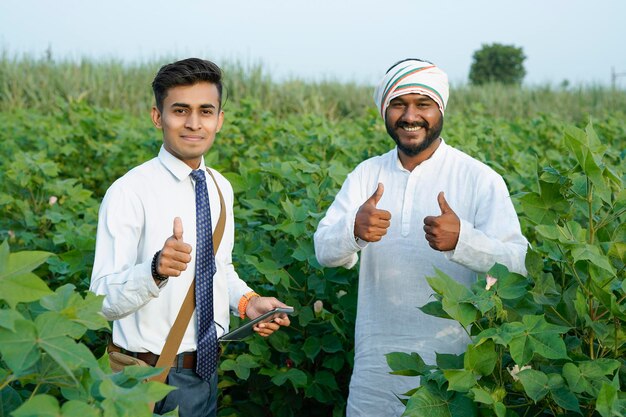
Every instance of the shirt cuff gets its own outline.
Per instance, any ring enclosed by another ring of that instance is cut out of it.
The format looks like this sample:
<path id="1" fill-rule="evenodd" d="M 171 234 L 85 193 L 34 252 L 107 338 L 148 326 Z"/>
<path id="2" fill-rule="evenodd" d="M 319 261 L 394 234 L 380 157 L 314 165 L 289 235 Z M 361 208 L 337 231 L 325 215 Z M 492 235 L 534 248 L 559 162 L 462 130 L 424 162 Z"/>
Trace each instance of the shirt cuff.
<path id="1" fill-rule="evenodd" d="M 137 266 L 141 275 L 140 275 L 145 282 L 151 296 L 155 298 L 159 296 L 160 292 L 167 284 L 168 280 L 163 281 L 161 285 L 157 285 L 152 275 L 151 266 L 152 260 L 144 263 Z"/>

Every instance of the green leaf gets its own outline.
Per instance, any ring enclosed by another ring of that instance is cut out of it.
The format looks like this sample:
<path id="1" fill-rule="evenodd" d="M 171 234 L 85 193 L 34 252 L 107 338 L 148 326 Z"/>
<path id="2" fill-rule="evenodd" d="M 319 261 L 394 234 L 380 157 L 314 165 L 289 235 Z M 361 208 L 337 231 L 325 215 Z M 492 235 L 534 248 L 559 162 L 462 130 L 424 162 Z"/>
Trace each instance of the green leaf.
<path id="1" fill-rule="evenodd" d="M 446 319 L 453 319 L 450 315 L 444 311 L 441 301 L 432 301 L 419 308 L 422 312 L 429 315 Z"/>
<path id="2" fill-rule="evenodd" d="M 44 394 L 42 395 L 37 395 L 24 403 L 16 410 L 12 414 L 13 417 L 60 417 L 61 415 L 59 404 L 56 398 L 49 395 Z"/>
<path id="3" fill-rule="evenodd" d="M 561 407 L 567 410 L 574 411 L 582 415 L 579 402 L 577 397 L 570 389 L 563 387 L 555 389 L 551 389 L 550 394 L 553 400 Z"/>
<path id="4" fill-rule="evenodd" d="M 561 292 L 557 287 L 553 277 L 551 274 L 543 274 L 534 280 L 535 284 L 531 292 L 533 299 L 537 304 L 541 305 L 556 306 L 561 298 Z"/>
<path id="5" fill-rule="evenodd" d="M 20 275 L 10 274 L 0 278 L 0 299 L 4 299 L 13 309 L 18 302 L 28 302 L 35 301 L 52 292 L 43 280 L 33 273 L 29 272 Z"/>
<path id="6" fill-rule="evenodd" d="M 455 320 L 459 322 L 464 326 L 467 326 L 476 320 L 478 314 L 477 310 L 471 303 L 467 302 L 473 295 L 470 290 L 463 285 L 457 282 L 444 273 L 440 269 L 435 269 L 436 277 L 426 277 L 429 284 L 437 293 L 443 295 L 442 304 L 443 310 L 451 316 Z"/>
<path id="7" fill-rule="evenodd" d="M 475 374 L 471 371 L 465 370 L 443 370 L 443 374 L 449 383 L 448 390 L 456 391 L 461 392 L 468 392 L 472 387 L 476 385 L 477 381 Z"/>
<path id="8" fill-rule="evenodd" d="M 526 253 L 525 264 L 529 277 L 535 278 L 535 282 L 537 282 L 539 277 L 543 276 L 543 258 L 535 249 L 529 248 Z"/>
<path id="9" fill-rule="evenodd" d="M 7 240 L 4 240 L 0 246 L 0 277 L 3 276 L 4 272 L 5 272 L 8 265 L 10 250 Z"/>
<path id="10" fill-rule="evenodd" d="M 425 363 L 419 354 L 414 352 L 410 354 L 402 352 L 394 352 L 394 353 L 385 354 L 388 365 L 392 370 L 391 374 L 409 376 L 419 376 L 428 374 L 434 367 L 425 364 Z"/>
<path id="11" fill-rule="evenodd" d="M 321 350 L 321 343 L 320 339 L 314 336 L 309 336 L 305 341 L 302 347 L 302 349 L 307 357 L 312 361 L 318 355 Z"/>
<path id="12" fill-rule="evenodd" d="M 521 275 L 513 273 L 508 273 L 508 274 L 498 279 L 496 286 L 496 292 L 501 299 L 512 300 L 517 299 L 525 295 L 528 291 L 528 280 Z"/>
<path id="13" fill-rule="evenodd" d="M 323 365 L 326 368 L 330 369 L 336 373 L 340 371 L 343 367 L 345 363 L 344 355 L 340 354 L 333 355 L 328 355 L 324 358 Z"/>
<path id="14" fill-rule="evenodd" d="M 72 332 L 66 321 L 56 314 L 43 314 L 35 320 L 38 335 L 36 341 L 39 347 L 45 351 L 62 367 L 73 377 L 72 370 L 82 367 L 98 368 L 97 361 L 88 348 L 84 345 L 76 342 L 65 335 Z"/>
<path id="15" fill-rule="evenodd" d="M 133 387 L 123 387 L 115 385 L 111 380 L 105 379 L 100 385 L 99 390 L 104 399 L 101 404 L 104 411 L 104 416 L 133 417 L 152 417 L 152 412 L 149 407 L 150 404 L 157 402 L 163 398 L 175 388 L 156 382 L 137 382 Z"/>
<path id="16" fill-rule="evenodd" d="M 314 378 L 314 383 L 325 386 L 332 389 L 338 389 L 338 387 L 335 376 L 330 372 L 322 370 L 316 372 Z"/>
<path id="17" fill-rule="evenodd" d="M 568 331 L 567 327 L 554 325 L 547 322 L 543 315 L 537 316 L 533 316 L 525 315 L 522 319 L 522 325 L 519 323 L 507 323 L 502 326 L 502 329 L 510 332 L 510 351 L 511 355 L 517 364 L 521 366 L 527 364 L 532 358 L 534 354 L 540 355 L 547 359 L 568 359 L 566 348 L 563 340 L 560 335 Z"/>
<path id="18" fill-rule="evenodd" d="M 615 274 L 615 270 L 611 265 L 608 258 L 605 254 L 601 253 L 599 248 L 596 246 L 588 244 L 581 244 L 571 250 L 571 254 L 575 262 L 587 260 L 591 262 L 595 265 L 607 271 L 612 274 Z"/>
<path id="19" fill-rule="evenodd" d="M 99 410 L 94 408 L 93 405 L 80 401 L 73 400 L 65 403 L 61 408 L 61 412 L 63 417 L 99 417 L 100 415 Z"/>
<path id="20" fill-rule="evenodd" d="M 408 401 L 406 409 L 402 417 L 472 417 L 477 416 L 477 408 L 470 398 L 461 393 L 455 393 L 451 395 L 445 391 L 441 391 L 431 383 L 418 388 L 411 396 Z"/>
<path id="21" fill-rule="evenodd" d="M 536 403 L 545 397 L 549 393 L 548 378 L 546 374 L 542 372 L 530 369 L 526 369 L 519 372 L 517 376 L 522 384 L 527 395 Z"/>
<path id="22" fill-rule="evenodd" d="M 303 371 L 293 368 L 291 368 L 286 371 L 282 372 L 271 378 L 272 382 L 276 385 L 281 386 L 287 381 L 291 382 L 294 388 L 301 388 L 307 386 L 307 375 Z"/>
<path id="23" fill-rule="evenodd" d="M 340 339 L 334 334 L 325 334 L 322 338 L 321 346 L 324 351 L 329 353 L 333 353 L 338 352 L 344 350 Z"/>
<path id="24" fill-rule="evenodd" d="M 6 266 L 0 274 L 0 282 L 7 278 L 24 275 L 36 269 L 40 265 L 44 263 L 49 257 L 53 255 L 52 253 L 39 251 L 23 251 L 10 254 L 8 258 L 8 261 Z"/>
<path id="25" fill-rule="evenodd" d="M 417 390 L 408 400 L 405 412 L 402 415 L 402 417 L 453 417 L 450 411 L 448 399 L 445 398 L 438 392 L 425 386 L 421 386 Z"/>
<path id="26" fill-rule="evenodd" d="M 40 354 L 36 344 L 37 334 L 34 323 L 30 321 L 19 319 L 14 322 L 15 332 L 0 328 L 0 340 L 3 340 L 0 344 L 0 352 L 4 361 L 15 374 L 21 375 L 39 360 Z"/>
<path id="27" fill-rule="evenodd" d="M 7 384 L 0 392 L 0 416 L 7 417 L 9 410 L 15 410 L 20 407 L 23 401 L 18 392 L 11 386 Z M 0 381 L 5 378 L 0 377 Z"/>
<path id="28" fill-rule="evenodd" d="M 610 375 L 620 367 L 619 361 L 605 358 L 601 358 L 590 361 L 580 362 L 577 367 L 574 363 L 566 363 L 563 367 L 562 373 L 570 388 L 575 393 L 581 393 L 585 392 L 593 396 L 597 396 L 599 391 L 604 383 L 610 382 L 606 375 Z"/>
<path id="29" fill-rule="evenodd" d="M 15 310 L 6 310 L 2 309 L 4 310 L 0 310 L 0 327 L 7 329 L 13 332 L 15 331 L 15 320 L 24 320 L 24 317 L 20 313 Z"/>
<path id="30" fill-rule="evenodd" d="M 618 408 L 621 408 L 618 399 L 618 390 L 609 383 L 603 383 L 598 395 L 596 403 L 596 409 L 602 417 L 611 417 L 623 415 L 620 411 L 625 411 Z"/>
<path id="31" fill-rule="evenodd" d="M 444 354 L 436 353 L 436 362 L 437 366 L 441 369 L 460 369 L 464 367 L 464 354 L 457 355 L 451 354 Z"/>
<path id="32" fill-rule="evenodd" d="M 494 410 L 497 417 L 506 417 L 507 412 L 506 411 L 506 406 L 501 402 L 497 402 L 494 406 Z"/>
<path id="33" fill-rule="evenodd" d="M 484 389 L 482 388 L 472 388 L 471 391 L 473 393 L 474 397 L 474 401 L 486 404 L 493 404 L 494 402 L 493 397 L 492 399 L 491 394 Z"/>
<path id="34" fill-rule="evenodd" d="M 105 297 L 98 296 L 91 292 L 86 292 L 84 300 L 71 284 L 67 284 L 56 289 L 54 294 L 43 297 L 40 301 L 41 305 L 46 309 L 60 313 L 66 318 L 77 324 L 81 325 L 81 328 L 96 330 L 103 328 L 108 328 L 108 322 L 101 312 L 102 303 Z"/>
<path id="35" fill-rule="evenodd" d="M 489 340 L 481 344 L 477 345 L 469 344 L 464 357 L 464 368 L 477 374 L 485 376 L 491 374 L 495 367 L 497 360 L 497 354 L 495 350 L 495 345 L 493 341 Z"/>

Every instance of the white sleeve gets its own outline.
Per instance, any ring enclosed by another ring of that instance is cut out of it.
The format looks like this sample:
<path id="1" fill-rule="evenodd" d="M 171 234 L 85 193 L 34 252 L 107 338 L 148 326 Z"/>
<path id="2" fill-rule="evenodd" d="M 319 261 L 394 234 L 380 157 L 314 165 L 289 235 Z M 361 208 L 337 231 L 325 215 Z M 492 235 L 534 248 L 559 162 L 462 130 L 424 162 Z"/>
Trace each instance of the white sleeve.
<path id="1" fill-rule="evenodd" d="M 501 177 L 497 176 L 490 181 L 486 181 L 486 186 L 479 191 L 478 204 L 474 223 L 461 218 L 460 234 L 456 248 L 452 251 L 446 253 L 447 258 L 477 272 L 487 272 L 496 262 L 505 265 L 510 271 L 526 275 L 525 258 L 528 242 L 521 232 L 520 224 L 505 183 Z"/>
<path id="2" fill-rule="evenodd" d="M 138 247 L 144 224 L 144 214 L 141 202 L 135 194 L 127 192 L 115 184 L 107 192 L 100 207 L 97 234 L 95 256 L 91 279 L 90 290 L 99 295 L 105 295 L 102 311 L 108 320 L 117 320 L 136 311 L 151 300 L 159 295 L 159 289 L 151 275 L 151 258 L 137 264 Z"/>
<path id="3" fill-rule="evenodd" d="M 314 236 L 314 242 L 316 258 L 321 265 L 329 267 L 342 266 L 346 268 L 352 268 L 358 261 L 357 252 L 366 246 L 357 244 L 354 235 L 354 224 L 357 211 L 367 198 L 363 196 L 360 171 L 358 168 L 349 174 L 326 214 L 318 226 Z"/>

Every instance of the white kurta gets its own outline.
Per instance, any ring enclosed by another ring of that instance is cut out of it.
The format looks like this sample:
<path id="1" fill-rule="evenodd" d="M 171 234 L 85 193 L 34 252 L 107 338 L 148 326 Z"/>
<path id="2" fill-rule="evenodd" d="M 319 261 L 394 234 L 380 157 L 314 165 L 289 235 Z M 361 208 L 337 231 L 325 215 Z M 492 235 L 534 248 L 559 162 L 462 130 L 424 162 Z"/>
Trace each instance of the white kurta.
<path id="1" fill-rule="evenodd" d="M 445 144 L 443 140 L 434 154 L 411 172 L 403 168 L 397 156 L 397 149 L 365 161 L 350 173 L 319 226 L 314 237 L 317 260 L 323 265 L 351 268 L 358 260 L 357 252 L 361 250 L 355 344 L 355 360 L 348 402 L 347 416 L 400 416 L 405 408 L 396 397 L 419 385 L 419 378 L 390 375 L 385 354 L 396 351 L 418 352 L 427 363 L 435 364 L 435 353 L 462 353 L 470 339 L 456 322 L 427 315 L 417 308 L 431 301 L 433 292 L 424 277 L 434 276 L 434 268 L 438 268 L 456 280 L 468 286 L 475 280 L 475 271 L 486 271 L 497 262 L 516 272 L 525 273 L 524 263 L 527 241 L 521 233 L 519 222 L 503 179 L 488 166 Z M 367 244 L 363 249 L 354 240 L 354 223 L 357 210 L 375 191 L 379 182 L 384 184 L 384 194 L 376 207 L 391 212 L 391 226 L 381 241 Z M 459 241 L 454 251 L 443 253 L 430 248 L 425 238 L 423 219 L 430 215 L 441 215 L 436 196 L 443 190 L 447 202 L 461 220 Z"/>

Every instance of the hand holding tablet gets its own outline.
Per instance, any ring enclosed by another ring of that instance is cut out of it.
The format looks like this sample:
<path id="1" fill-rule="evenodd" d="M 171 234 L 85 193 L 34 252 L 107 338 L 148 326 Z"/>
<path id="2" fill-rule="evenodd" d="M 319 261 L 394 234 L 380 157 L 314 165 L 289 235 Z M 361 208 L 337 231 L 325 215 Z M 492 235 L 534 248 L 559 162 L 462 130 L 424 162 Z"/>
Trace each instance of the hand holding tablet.
<path id="1" fill-rule="evenodd" d="M 269 311 L 254 319 L 244 324 L 219 338 L 219 342 L 236 341 L 242 340 L 254 333 L 254 328 L 257 324 L 265 322 L 270 322 L 274 320 L 274 318 L 283 316 L 287 314 L 291 315 L 294 311 L 293 307 L 279 307 Z"/>

